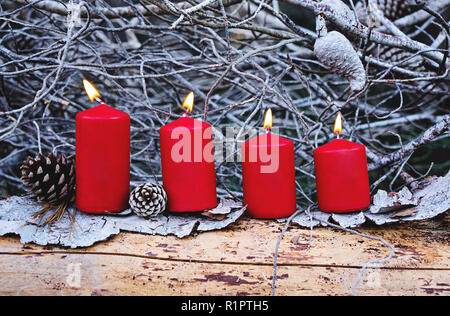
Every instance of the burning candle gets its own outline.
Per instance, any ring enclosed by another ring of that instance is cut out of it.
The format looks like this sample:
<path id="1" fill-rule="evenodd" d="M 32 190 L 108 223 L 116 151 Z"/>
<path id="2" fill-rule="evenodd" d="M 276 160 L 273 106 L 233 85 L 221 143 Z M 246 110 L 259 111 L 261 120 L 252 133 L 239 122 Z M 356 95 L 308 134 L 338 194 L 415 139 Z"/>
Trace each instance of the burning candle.
<path id="1" fill-rule="evenodd" d="M 217 205 L 216 184 L 214 160 L 214 153 L 212 129 L 210 124 L 188 117 L 188 113 L 192 112 L 194 103 L 194 95 L 191 91 L 184 99 L 182 106 L 186 111 L 184 116 L 160 128 L 160 143 L 163 184 L 168 196 L 168 210 L 172 212 L 192 212 L 215 208 Z"/>
<path id="2" fill-rule="evenodd" d="M 85 91 L 92 102 L 97 101 L 101 104 L 77 114 L 76 119 L 76 205 L 79 210 L 89 213 L 117 212 L 126 209 L 128 205 L 130 173 L 130 118 L 128 114 L 106 105 L 101 101 L 99 92 L 95 86 L 87 80 L 83 80 Z"/>
<path id="3" fill-rule="evenodd" d="M 244 204 L 247 205 L 247 211 L 249 215 L 255 218 L 281 218 L 286 217 L 294 213 L 296 208 L 295 172 L 294 145 L 292 141 L 270 133 L 272 126 L 273 119 L 271 109 L 268 109 L 265 116 L 264 123 L 264 127 L 267 128 L 267 133 L 255 137 L 247 141 L 242 144 L 242 166 L 243 184 Z"/>
<path id="4" fill-rule="evenodd" d="M 336 139 L 314 150 L 314 160 L 318 202 L 319 209 L 325 212 L 344 213 L 366 209 L 370 204 L 370 193 L 366 154 L 365 147 L 360 144 L 338 138 L 342 131 L 342 120 L 340 112 L 335 120 L 334 133 L 338 134 Z"/>

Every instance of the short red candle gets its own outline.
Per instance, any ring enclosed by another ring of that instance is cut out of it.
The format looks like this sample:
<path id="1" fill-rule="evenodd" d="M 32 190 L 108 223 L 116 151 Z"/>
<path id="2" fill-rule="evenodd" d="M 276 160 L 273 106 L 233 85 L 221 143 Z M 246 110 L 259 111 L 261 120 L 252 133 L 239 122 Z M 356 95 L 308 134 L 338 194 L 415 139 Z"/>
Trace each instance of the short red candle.
<path id="1" fill-rule="evenodd" d="M 242 165 L 244 205 L 247 205 L 247 211 L 250 216 L 263 219 L 287 217 L 295 212 L 296 208 L 295 174 L 294 143 L 290 140 L 269 133 L 260 135 L 249 140 L 242 144 Z"/>
<path id="2" fill-rule="evenodd" d="M 77 114 L 76 119 L 76 205 L 79 210 L 90 213 L 118 212 L 128 207 L 130 172 L 130 118 L 128 114 L 103 104 Z"/>
<path id="3" fill-rule="evenodd" d="M 168 196 L 168 210 L 172 212 L 192 212 L 215 208 L 217 205 L 216 182 L 215 173 L 212 129 L 210 124 L 187 117 L 182 117 L 160 128 L 160 143 L 163 184 Z"/>
<path id="4" fill-rule="evenodd" d="M 363 145 L 341 139 L 336 139 L 314 150 L 314 160 L 318 202 L 319 209 L 325 212 L 345 213 L 366 209 L 370 204 L 370 193 L 367 164 L 366 151 Z"/>

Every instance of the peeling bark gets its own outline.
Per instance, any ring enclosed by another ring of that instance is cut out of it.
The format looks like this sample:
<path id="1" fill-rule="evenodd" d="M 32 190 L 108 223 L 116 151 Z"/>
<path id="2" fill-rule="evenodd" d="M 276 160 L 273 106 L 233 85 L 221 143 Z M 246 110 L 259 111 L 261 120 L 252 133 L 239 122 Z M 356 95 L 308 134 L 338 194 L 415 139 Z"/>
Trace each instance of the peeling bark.
<path id="1" fill-rule="evenodd" d="M 61 221 L 51 226 L 40 227 L 30 220 L 31 214 L 39 208 L 35 201 L 21 197 L 11 197 L 5 200 L 0 201 L 0 236 L 11 234 L 20 235 L 22 243 L 35 243 L 39 245 L 56 245 L 73 248 L 87 247 L 104 240 L 123 231 L 134 232 L 155 235 L 174 235 L 180 238 L 188 236 L 195 231 L 202 232 L 221 229 L 236 221 L 244 212 L 246 207 L 232 201 L 222 201 L 219 206 L 227 205 L 228 211 L 224 216 L 223 220 L 217 220 L 197 215 L 178 216 L 170 214 L 163 214 L 147 220 L 135 215 L 125 217 L 115 216 L 94 215 L 78 212 L 73 232 L 69 232 L 70 218 L 66 213 Z"/>

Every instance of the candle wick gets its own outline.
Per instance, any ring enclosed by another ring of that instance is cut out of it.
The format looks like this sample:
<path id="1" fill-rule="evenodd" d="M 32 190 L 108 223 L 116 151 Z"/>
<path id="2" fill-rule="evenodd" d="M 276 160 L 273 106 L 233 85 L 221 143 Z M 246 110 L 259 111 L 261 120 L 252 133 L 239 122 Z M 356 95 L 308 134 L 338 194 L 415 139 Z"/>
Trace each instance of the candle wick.
<path id="1" fill-rule="evenodd" d="M 270 127 L 267 127 L 266 129 L 266 133 L 269 133 L 270 131 Z"/>
<path id="2" fill-rule="evenodd" d="M 188 115 L 189 110 L 185 110 L 187 111 L 184 113 L 182 117 L 187 117 Z"/>
<path id="3" fill-rule="evenodd" d="M 102 105 L 104 105 L 104 103 L 101 99 L 97 97 L 97 98 L 94 99 Z"/>
<path id="4" fill-rule="evenodd" d="M 337 132 L 337 139 L 340 139 L 340 134 L 341 133 Z"/>

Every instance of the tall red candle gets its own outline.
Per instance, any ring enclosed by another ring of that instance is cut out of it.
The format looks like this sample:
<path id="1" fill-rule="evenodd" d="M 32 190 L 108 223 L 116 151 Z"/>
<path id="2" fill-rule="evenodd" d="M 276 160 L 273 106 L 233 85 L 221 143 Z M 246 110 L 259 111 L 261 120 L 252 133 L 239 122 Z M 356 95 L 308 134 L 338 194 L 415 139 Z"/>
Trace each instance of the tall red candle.
<path id="1" fill-rule="evenodd" d="M 100 105 L 77 114 L 76 119 L 76 206 L 79 210 L 90 213 L 116 212 L 126 209 L 128 205 L 130 174 L 130 118 L 128 114 L 101 103 Z"/>
<path id="2" fill-rule="evenodd" d="M 281 218 L 289 216 L 295 212 L 296 206 L 295 171 L 294 146 L 293 142 L 284 138 L 270 133 L 266 133 L 253 138 L 247 141 L 242 144 L 242 167 L 243 185 L 244 205 L 247 205 L 247 211 L 249 215 L 255 218 Z M 271 118 L 271 111 L 267 111 L 266 120 L 269 114 Z"/>
<path id="3" fill-rule="evenodd" d="M 344 213 L 366 209 L 370 204 L 370 193 L 367 162 L 365 147 L 360 144 L 341 139 L 336 139 L 314 150 L 314 160 L 318 203 L 319 209 L 325 212 Z"/>
<path id="4" fill-rule="evenodd" d="M 172 212 L 192 212 L 215 208 L 217 205 L 216 185 L 212 128 L 210 124 L 188 117 L 182 117 L 160 128 L 160 139 L 161 161 L 163 184 L 168 196 L 168 210 Z M 193 94 L 190 93 L 183 104 L 186 108 L 186 102 L 192 102 L 191 109 L 193 104 Z"/>

